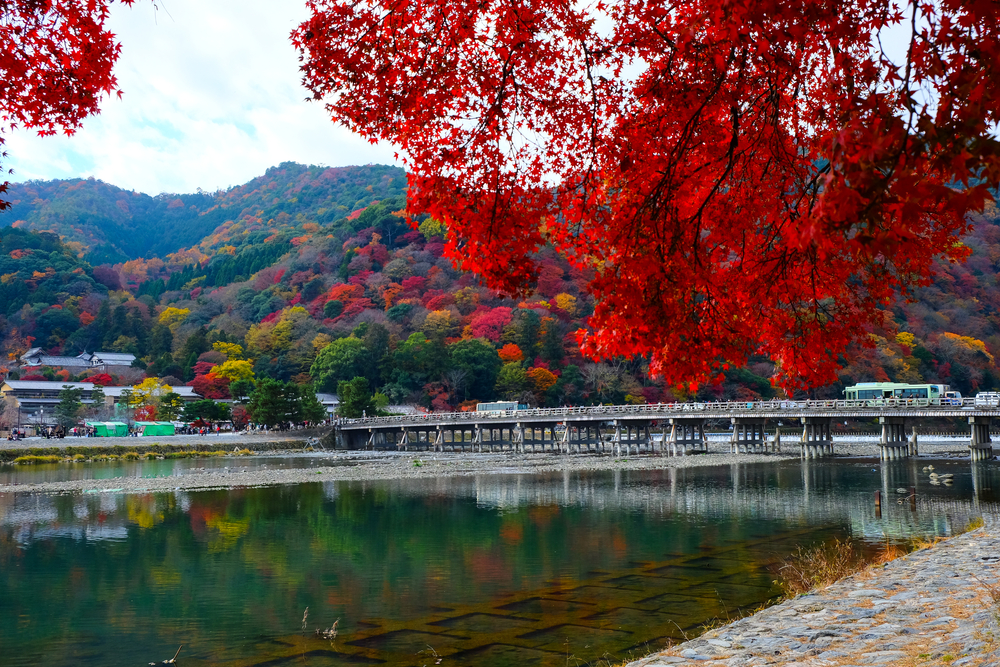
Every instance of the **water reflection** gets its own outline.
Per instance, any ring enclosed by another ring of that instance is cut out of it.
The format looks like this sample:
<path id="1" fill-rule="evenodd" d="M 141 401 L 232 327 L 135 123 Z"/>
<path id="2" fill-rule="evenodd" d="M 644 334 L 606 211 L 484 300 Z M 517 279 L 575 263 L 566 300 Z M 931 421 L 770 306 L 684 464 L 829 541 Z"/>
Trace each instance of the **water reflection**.
<path id="1" fill-rule="evenodd" d="M 935 461 L 938 474 L 955 474 L 952 486 L 932 486 L 927 473 L 907 461 L 885 465 L 852 461 L 745 465 L 708 469 L 467 477 L 151 494 L 0 495 L 0 639 L 6 664 L 144 664 L 169 658 L 182 643 L 181 665 L 370 664 L 434 664 L 499 665 L 590 663 L 605 655 L 619 660 L 654 649 L 713 618 L 723 618 L 775 595 L 768 566 L 798 546 L 849 533 L 873 541 L 949 532 L 981 513 L 997 511 L 997 465 Z M 340 618 L 338 637 L 333 642 L 314 635 Z M 875 518 L 874 490 L 883 492 L 882 518 Z M 910 487 L 917 489 L 916 502 L 897 502 Z"/>

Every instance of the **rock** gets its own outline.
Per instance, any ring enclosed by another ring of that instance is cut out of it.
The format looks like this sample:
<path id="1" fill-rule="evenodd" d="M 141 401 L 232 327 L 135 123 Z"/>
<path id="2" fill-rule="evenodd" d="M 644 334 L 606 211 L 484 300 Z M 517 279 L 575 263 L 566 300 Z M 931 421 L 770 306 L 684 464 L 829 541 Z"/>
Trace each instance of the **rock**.
<path id="1" fill-rule="evenodd" d="M 885 595 L 885 591 L 877 589 L 861 589 L 849 593 L 847 597 L 854 598 L 861 598 L 882 597 Z"/>

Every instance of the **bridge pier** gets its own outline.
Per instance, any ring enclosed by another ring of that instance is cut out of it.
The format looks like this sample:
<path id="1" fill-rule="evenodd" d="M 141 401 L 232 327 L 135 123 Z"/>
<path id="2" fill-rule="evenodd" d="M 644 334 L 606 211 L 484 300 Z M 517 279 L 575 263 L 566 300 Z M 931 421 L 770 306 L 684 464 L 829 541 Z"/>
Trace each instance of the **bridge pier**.
<path id="1" fill-rule="evenodd" d="M 879 421 L 882 426 L 882 432 L 879 446 L 880 460 L 900 460 L 915 455 L 916 444 L 914 428 L 914 439 L 908 440 L 905 431 L 905 417 L 880 417 Z"/>
<path id="2" fill-rule="evenodd" d="M 985 417 L 973 416 L 968 418 L 971 429 L 970 455 L 971 461 L 978 461 L 993 459 L 993 451 L 991 437 L 989 432 L 992 420 L 992 417 Z"/>
<path id="3" fill-rule="evenodd" d="M 831 417 L 802 417 L 803 430 L 800 454 L 802 458 L 811 459 L 829 456 L 834 453 L 831 432 Z"/>
<path id="4" fill-rule="evenodd" d="M 766 427 L 766 420 L 762 418 L 730 418 L 733 425 L 733 431 L 730 442 L 731 453 L 767 453 L 768 449 Z"/>
<path id="5" fill-rule="evenodd" d="M 670 418 L 669 422 L 671 426 L 669 440 L 664 437 L 663 443 L 672 456 L 700 453 L 707 453 L 708 449 L 704 428 L 704 419 L 678 419 Z M 663 454 L 661 445 L 661 456 Z"/>

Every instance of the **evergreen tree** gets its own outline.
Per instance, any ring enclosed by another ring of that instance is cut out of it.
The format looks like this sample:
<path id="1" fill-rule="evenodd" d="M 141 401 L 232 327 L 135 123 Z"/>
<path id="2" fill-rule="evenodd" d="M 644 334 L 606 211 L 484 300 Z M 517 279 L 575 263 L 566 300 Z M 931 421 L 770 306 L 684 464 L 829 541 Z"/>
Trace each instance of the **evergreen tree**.
<path id="1" fill-rule="evenodd" d="M 342 417 L 351 418 L 357 418 L 376 415 L 376 407 L 373 395 L 370 391 L 367 378 L 359 376 L 349 381 L 339 381 L 337 388 L 339 403 L 337 409 L 337 414 Z"/>
<path id="2" fill-rule="evenodd" d="M 271 427 L 296 420 L 300 413 L 299 406 L 299 397 L 296 385 L 269 378 L 259 380 L 249 398 L 247 409 L 254 422 Z"/>
<path id="3" fill-rule="evenodd" d="M 71 387 L 65 384 L 59 394 L 60 400 L 55 409 L 55 417 L 59 425 L 66 429 L 70 428 L 76 424 L 83 406 L 81 399 L 82 393 L 82 389 Z"/>
<path id="4" fill-rule="evenodd" d="M 183 398 L 175 392 L 169 392 L 160 397 L 159 403 L 157 411 L 159 420 L 168 421 L 172 421 L 177 420 L 184 406 Z"/>
<path id="5" fill-rule="evenodd" d="M 537 313 L 531 310 L 524 310 L 518 320 L 516 343 L 524 353 L 526 360 L 530 361 L 535 358 L 540 326 L 540 319 Z"/>
<path id="6" fill-rule="evenodd" d="M 327 413 L 325 408 L 318 400 L 312 383 L 299 386 L 300 400 L 300 414 L 302 420 L 315 424 L 325 421 L 327 417 Z"/>
<path id="7" fill-rule="evenodd" d="M 93 415 L 98 417 L 105 408 L 106 397 L 103 388 L 99 385 L 95 385 L 91 393 L 91 404 L 89 412 Z"/>

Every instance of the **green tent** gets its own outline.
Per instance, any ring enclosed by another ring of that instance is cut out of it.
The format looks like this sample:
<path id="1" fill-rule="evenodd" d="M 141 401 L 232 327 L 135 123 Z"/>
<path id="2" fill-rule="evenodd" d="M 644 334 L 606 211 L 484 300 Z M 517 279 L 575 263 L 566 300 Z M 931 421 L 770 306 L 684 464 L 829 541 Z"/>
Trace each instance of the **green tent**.
<path id="1" fill-rule="evenodd" d="M 141 436 L 164 436 L 175 435 L 175 427 L 171 422 L 161 421 L 148 422 L 146 421 L 138 421 L 134 423 Z"/>
<path id="2" fill-rule="evenodd" d="M 95 435 L 99 437 L 122 437 L 128 435 L 128 427 L 126 423 L 122 422 L 86 422 L 86 426 L 95 428 Z"/>

